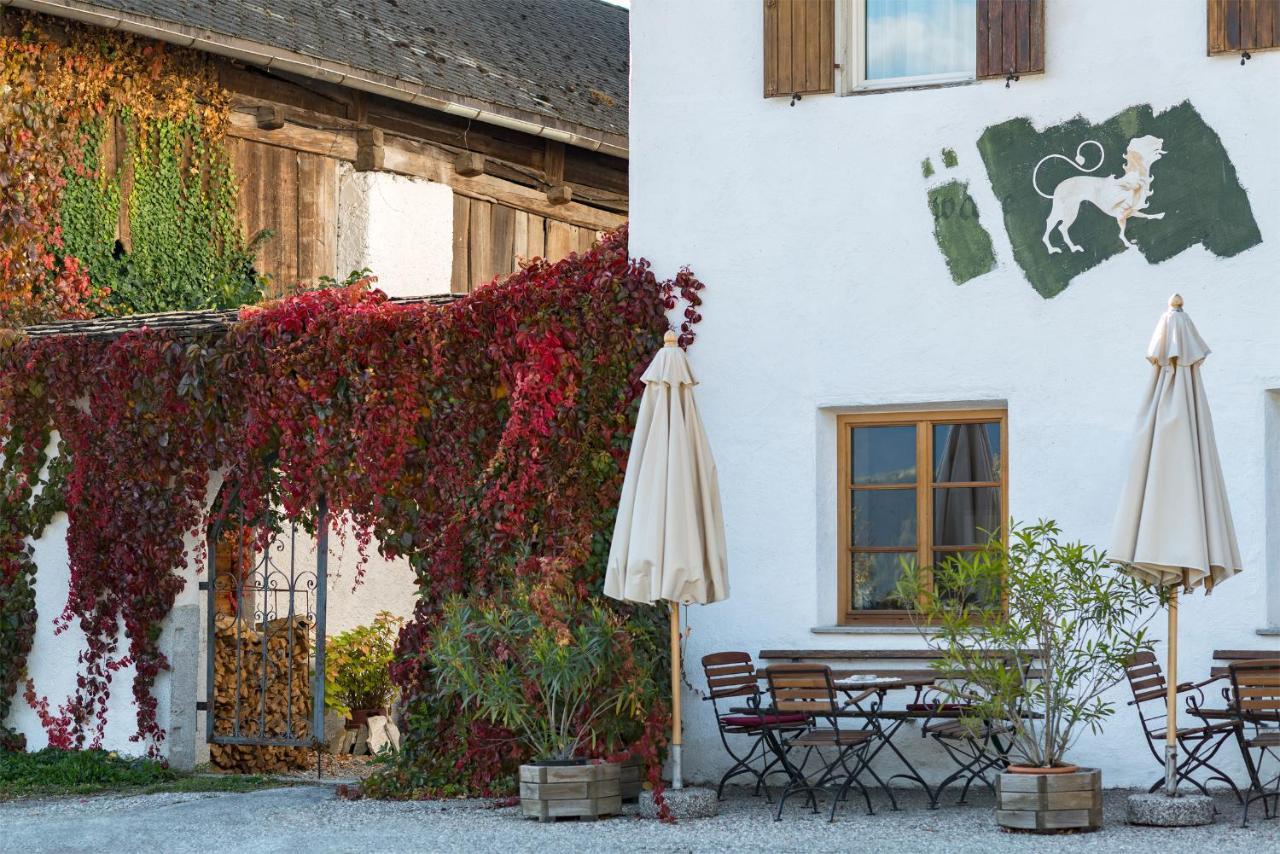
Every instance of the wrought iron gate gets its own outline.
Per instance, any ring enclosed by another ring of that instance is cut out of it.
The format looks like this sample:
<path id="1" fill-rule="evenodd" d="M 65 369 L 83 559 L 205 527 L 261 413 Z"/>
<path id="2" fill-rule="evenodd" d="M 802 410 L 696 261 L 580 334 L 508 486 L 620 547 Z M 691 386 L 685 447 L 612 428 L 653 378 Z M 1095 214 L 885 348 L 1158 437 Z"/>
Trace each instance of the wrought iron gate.
<path id="1" fill-rule="evenodd" d="M 232 515 L 210 529 L 208 544 L 208 580 L 200 586 L 208 592 L 206 730 L 209 744 L 284 747 L 318 747 L 324 740 L 325 624 L 327 557 L 327 512 L 322 501 L 317 517 L 315 569 L 298 559 L 310 552 L 311 538 L 291 523 L 282 524 L 265 549 L 256 546 L 253 523 Z"/>

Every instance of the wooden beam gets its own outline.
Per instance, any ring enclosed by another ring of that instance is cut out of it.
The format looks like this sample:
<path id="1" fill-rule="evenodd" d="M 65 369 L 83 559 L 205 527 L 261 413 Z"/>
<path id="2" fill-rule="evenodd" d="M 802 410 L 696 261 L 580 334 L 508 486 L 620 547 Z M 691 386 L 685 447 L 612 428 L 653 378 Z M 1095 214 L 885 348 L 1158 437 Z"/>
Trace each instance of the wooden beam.
<path id="1" fill-rule="evenodd" d="M 384 169 L 385 152 L 383 130 L 375 128 L 362 128 L 356 133 L 357 150 L 355 162 L 356 171 L 376 171 Z"/>
<path id="2" fill-rule="evenodd" d="M 485 173 L 485 158 L 477 153 L 463 151 L 454 158 L 454 168 L 457 174 L 467 177 L 472 177 Z"/>
<path id="3" fill-rule="evenodd" d="M 550 185 L 558 185 L 564 183 L 565 163 L 565 144 L 552 140 L 547 140 L 545 146 L 543 170 L 545 181 Z"/>
<path id="4" fill-rule="evenodd" d="M 571 201 L 553 205 L 542 191 L 486 174 L 470 177 L 459 175 L 454 167 L 454 155 L 437 147 L 408 140 L 396 140 L 390 145 L 383 144 L 381 169 L 446 184 L 456 191 L 473 199 L 499 203 L 545 217 L 596 230 L 610 230 L 625 222 L 625 215 Z M 228 134 L 233 137 L 330 157 L 355 163 L 359 153 L 358 131 L 319 130 L 288 123 L 278 131 L 264 131 L 258 128 L 255 115 L 232 111 Z"/>
<path id="5" fill-rule="evenodd" d="M 261 105 L 256 108 L 257 127 L 261 130 L 280 130 L 284 125 L 285 121 L 284 108 L 279 105 Z"/>
<path id="6" fill-rule="evenodd" d="M 572 201 L 573 195 L 572 188 L 564 184 L 559 184 L 549 188 L 546 192 L 546 198 L 549 203 L 557 206 L 566 204 Z"/>

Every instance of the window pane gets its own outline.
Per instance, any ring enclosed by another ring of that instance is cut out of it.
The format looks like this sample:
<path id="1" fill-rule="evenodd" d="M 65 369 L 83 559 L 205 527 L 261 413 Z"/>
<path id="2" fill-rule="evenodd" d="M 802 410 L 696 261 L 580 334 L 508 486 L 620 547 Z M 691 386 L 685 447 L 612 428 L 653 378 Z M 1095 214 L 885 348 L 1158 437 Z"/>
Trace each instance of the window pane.
<path id="1" fill-rule="evenodd" d="M 985 545 L 991 535 L 1000 536 L 1003 516 L 1000 504 L 1000 489 L 995 487 L 957 488 L 935 489 L 933 515 L 935 546 Z"/>
<path id="2" fill-rule="evenodd" d="M 936 483 L 957 482 L 992 482 L 1000 480 L 1000 455 L 1001 447 L 999 422 L 970 424 L 936 424 L 933 429 L 934 479 Z"/>
<path id="3" fill-rule="evenodd" d="M 886 427 L 859 427 L 851 430 L 853 480 L 855 484 L 914 483 L 916 479 L 916 428 L 910 425 Z"/>
<path id="4" fill-rule="evenodd" d="M 918 541 L 917 526 L 916 489 L 857 490 L 853 491 L 852 542 L 853 546 L 870 546 L 889 547 L 896 546 L 915 547 Z"/>
<path id="5" fill-rule="evenodd" d="M 902 573 L 902 560 L 914 566 L 916 561 L 914 552 L 897 553 L 852 553 L 851 610 L 904 610 L 910 606 L 897 598 L 896 588 Z"/>
<path id="6" fill-rule="evenodd" d="M 978 554 L 974 552 L 961 553 L 949 552 L 934 552 L 934 582 L 936 591 L 945 598 L 971 605 L 996 606 L 1000 601 L 998 584 L 988 581 L 962 587 L 958 584 L 948 583 L 954 576 L 947 571 L 951 562 L 967 558 L 973 560 Z"/>
<path id="7" fill-rule="evenodd" d="M 974 74 L 976 67 L 976 0 L 866 0 L 865 44 L 866 54 L 866 80 L 877 80 L 943 74 Z"/>

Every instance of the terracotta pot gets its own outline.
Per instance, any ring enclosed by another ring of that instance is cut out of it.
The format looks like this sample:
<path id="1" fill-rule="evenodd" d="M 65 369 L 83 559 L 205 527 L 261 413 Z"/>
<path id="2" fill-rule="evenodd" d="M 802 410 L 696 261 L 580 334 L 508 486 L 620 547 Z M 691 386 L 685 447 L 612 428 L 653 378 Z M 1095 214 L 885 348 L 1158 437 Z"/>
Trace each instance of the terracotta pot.
<path id="1" fill-rule="evenodd" d="M 1062 765 L 1045 767 L 1039 766 L 1010 765 L 1005 769 L 1005 773 L 1020 774 L 1070 774 L 1079 771 L 1079 766 L 1072 764 L 1064 764 Z"/>
<path id="2" fill-rule="evenodd" d="M 349 730 L 355 730 L 367 724 L 368 718 L 375 716 L 387 716 L 387 709 L 384 707 L 369 709 L 352 709 L 343 727 Z"/>

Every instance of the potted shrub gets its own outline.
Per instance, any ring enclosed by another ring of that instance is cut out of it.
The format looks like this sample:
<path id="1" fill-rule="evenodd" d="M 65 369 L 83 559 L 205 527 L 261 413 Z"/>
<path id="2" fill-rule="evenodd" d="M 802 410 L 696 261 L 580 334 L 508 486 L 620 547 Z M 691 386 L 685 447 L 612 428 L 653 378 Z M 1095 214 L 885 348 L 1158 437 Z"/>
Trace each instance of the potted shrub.
<path id="1" fill-rule="evenodd" d="M 1102 822 L 1100 771 L 1072 766 L 1067 760 L 1071 748 L 1085 731 L 1098 732 L 1115 707 L 1103 694 L 1123 679 L 1125 664 L 1132 655 L 1152 647 L 1144 625 L 1154 614 L 1159 594 L 1120 571 L 1099 550 L 1077 543 L 1062 542 L 1060 528 L 1051 521 L 1011 529 L 1007 548 L 994 539 L 980 551 L 960 553 L 925 572 L 906 566 L 898 595 L 917 604 L 918 628 L 939 657 L 933 665 L 949 675 L 939 682 L 940 701 L 953 703 L 976 733 L 981 721 L 997 721 L 1009 729 L 1008 766 L 998 779 L 997 821 L 1006 828 L 1024 830 L 1098 829 Z"/>
<path id="2" fill-rule="evenodd" d="M 441 693 L 455 695 L 482 718 L 513 733 L 532 758 L 519 768 L 521 802 L 524 814 L 547 822 L 563 816 L 590 819 L 621 812 L 620 764 L 587 759 L 587 752 L 600 755 L 611 752 L 625 737 L 618 724 L 643 720 L 645 712 L 644 679 L 626 671 L 635 629 L 616 612 L 602 605 L 524 587 L 480 602 L 456 596 L 446 604 L 428 655 Z"/>
<path id="3" fill-rule="evenodd" d="M 346 718 L 346 729 L 358 729 L 372 716 L 386 716 L 394 694 L 394 688 L 389 669 L 393 659 L 396 639 L 403 621 L 386 611 L 379 613 L 370 625 L 356 627 L 326 639 L 326 681 L 325 704 L 327 708 Z"/>

